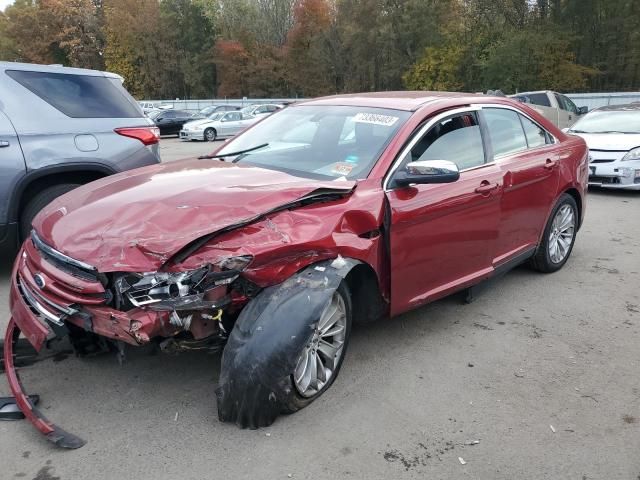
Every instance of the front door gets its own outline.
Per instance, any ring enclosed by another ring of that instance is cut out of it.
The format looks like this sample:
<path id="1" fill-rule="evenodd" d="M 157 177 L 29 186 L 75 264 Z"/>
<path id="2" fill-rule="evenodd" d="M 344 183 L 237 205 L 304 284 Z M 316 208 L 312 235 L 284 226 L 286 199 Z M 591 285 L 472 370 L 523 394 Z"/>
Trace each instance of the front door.
<path id="1" fill-rule="evenodd" d="M 450 160 L 457 164 L 461 172 L 459 180 L 449 184 L 430 185 L 394 186 L 392 175 L 387 186 L 387 197 L 390 205 L 391 313 L 396 314 L 478 282 L 492 272 L 491 261 L 498 228 L 502 183 L 500 167 L 487 162 L 477 112 L 471 110 L 454 114 L 440 115 L 428 123 L 403 152 L 401 163 L 397 171 L 401 171 L 408 162 L 426 160 Z"/>

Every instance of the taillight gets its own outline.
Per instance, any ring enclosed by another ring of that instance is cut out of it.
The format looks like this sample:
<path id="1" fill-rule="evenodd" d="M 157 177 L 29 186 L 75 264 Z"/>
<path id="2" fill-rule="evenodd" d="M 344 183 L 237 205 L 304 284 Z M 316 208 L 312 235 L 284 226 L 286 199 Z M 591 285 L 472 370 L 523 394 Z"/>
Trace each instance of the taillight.
<path id="1" fill-rule="evenodd" d="M 148 127 L 131 127 L 117 128 L 114 130 L 117 134 L 128 137 L 136 139 L 140 141 L 145 145 L 152 145 L 158 143 L 160 138 L 160 131 L 158 127 L 154 126 Z"/>

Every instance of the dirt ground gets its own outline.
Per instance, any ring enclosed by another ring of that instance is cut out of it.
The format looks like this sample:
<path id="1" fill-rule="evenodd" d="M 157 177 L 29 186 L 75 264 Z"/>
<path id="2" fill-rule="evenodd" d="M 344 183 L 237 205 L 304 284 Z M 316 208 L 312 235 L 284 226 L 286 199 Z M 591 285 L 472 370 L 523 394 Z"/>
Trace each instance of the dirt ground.
<path id="1" fill-rule="evenodd" d="M 391 479 L 640 479 L 640 194 L 593 191 L 589 195 L 587 217 L 568 265 L 556 274 L 542 275 L 521 267 L 489 285 L 471 305 L 463 305 L 460 297 L 452 297 L 402 316 L 355 329 L 340 377 L 323 397 L 298 414 L 279 418 L 271 427 L 250 432 L 217 421 L 214 391 L 221 359 L 217 355 L 185 354 L 180 356 L 148 355 L 132 349 L 121 367 L 113 356 L 50 359 L 21 370 L 24 383 L 30 392 L 41 394 L 43 412 L 63 427 L 89 441 L 85 447 L 74 451 L 57 450 L 25 422 L 0 422 L 0 479 L 22 478 L 43 480 L 122 479 Z M 8 264 L 0 266 L 0 329 L 7 323 Z M 184 148 L 170 140 L 166 146 L 179 156 Z M 0 379 L 0 395 L 9 393 L 5 381 Z"/>

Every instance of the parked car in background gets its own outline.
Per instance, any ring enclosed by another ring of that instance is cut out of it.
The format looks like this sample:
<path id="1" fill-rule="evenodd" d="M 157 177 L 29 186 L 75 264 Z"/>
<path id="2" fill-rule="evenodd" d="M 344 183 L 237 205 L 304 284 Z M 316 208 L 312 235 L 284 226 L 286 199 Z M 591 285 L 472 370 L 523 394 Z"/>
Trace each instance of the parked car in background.
<path id="1" fill-rule="evenodd" d="M 278 104 L 256 104 L 245 107 L 241 110 L 245 114 L 254 116 L 255 117 L 262 117 L 270 115 L 275 112 L 285 107 L 284 105 Z"/>
<path id="2" fill-rule="evenodd" d="M 565 134 L 528 106 L 506 98 L 435 92 L 384 92 L 320 98 L 292 106 L 259 122 L 205 158 L 147 167 L 64 195 L 39 214 L 14 266 L 10 295 L 12 316 L 7 328 L 4 360 L 11 391 L 33 424 L 59 445 L 77 448 L 84 442 L 43 420 L 29 408 L 10 353 L 21 332 L 29 332 L 28 341 L 39 351 L 47 340 L 70 329 L 72 342 L 113 342 L 135 346 L 157 342 L 167 352 L 223 350 L 216 403 L 220 420 L 251 428 L 269 426 L 279 414 L 296 412 L 326 393 L 338 375 L 348 348 L 352 324 L 397 315 L 480 283 L 527 261 L 539 272 L 554 273 L 567 263 L 585 212 L 588 150 L 583 139 Z M 45 266 L 49 281 L 39 287 L 33 276 Z M 523 291 L 537 299 L 544 293 L 534 282 Z M 300 128 L 294 137 L 288 136 L 292 125 Z M 46 304 L 34 301 L 34 291 Z"/>
<path id="3" fill-rule="evenodd" d="M 531 104 L 529 105 L 550 120 L 555 126 L 561 129 L 570 127 L 583 115 L 587 113 L 588 107 L 577 107 L 572 100 L 565 95 L 552 91 L 534 91 L 532 92 L 524 92 L 509 96 L 523 103 Z"/>
<path id="4" fill-rule="evenodd" d="M 590 152 L 589 177 L 589 185 L 613 189 L 640 190 L 640 102 L 626 105 L 606 106 L 592 111 L 583 117 L 567 131 L 583 138 L 586 142 Z"/>
<path id="5" fill-rule="evenodd" d="M 0 62 L 0 250 L 16 252 L 19 239 L 24 240 L 31 230 L 32 219 L 40 209 L 59 196 L 81 185 L 111 174 L 159 162 L 158 140 L 159 134 L 152 121 L 145 117 L 139 105 L 126 91 L 119 76 L 106 72 L 55 66 Z"/>
<path id="6" fill-rule="evenodd" d="M 146 102 L 142 101 L 144 102 L 139 102 L 139 104 L 145 114 L 148 114 L 153 111 L 158 109 L 160 104 L 156 104 L 151 102 Z"/>
<path id="7" fill-rule="evenodd" d="M 229 111 L 235 111 L 241 108 L 236 106 L 230 105 L 213 105 L 204 108 L 200 110 L 200 111 L 193 115 L 194 118 L 205 118 L 209 117 L 213 113 Z"/>
<path id="8" fill-rule="evenodd" d="M 184 124 L 193 118 L 192 113 L 184 110 L 167 109 L 165 110 L 155 110 L 148 115 L 159 129 L 161 135 L 178 135 Z"/>
<path id="9" fill-rule="evenodd" d="M 214 141 L 218 139 L 231 137 L 239 133 L 260 119 L 261 118 L 246 114 L 240 111 L 233 111 L 231 112 L 217 112 L 204 119 L 192 121 L 185 123 L 179 134 L 180 139 L 185 141 L 198 140 Z"/>

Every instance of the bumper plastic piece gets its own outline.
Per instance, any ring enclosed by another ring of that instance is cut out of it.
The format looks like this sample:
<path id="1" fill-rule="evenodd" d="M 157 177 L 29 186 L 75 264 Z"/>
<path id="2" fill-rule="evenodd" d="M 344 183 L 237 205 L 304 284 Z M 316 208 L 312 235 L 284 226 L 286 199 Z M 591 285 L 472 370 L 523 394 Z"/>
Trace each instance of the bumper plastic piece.
<path id="1" fill-rule="evenodd" d="M 62 448 L 75 449 L 82 447 L 86 442 L 78 437 L 62 429 L 48 420 L 35 406 L 35 404 L 25 392 L 14 364 L 14 351 L 18 341 L 21 331 L 12 318 L 9 323 L 5 336 L 4 351 L 4 358 L 5 372 L 10 389 L 15 399 L 15 402 L 22 412 L 27 420 L 33 424 L 48 440 Z"/>

